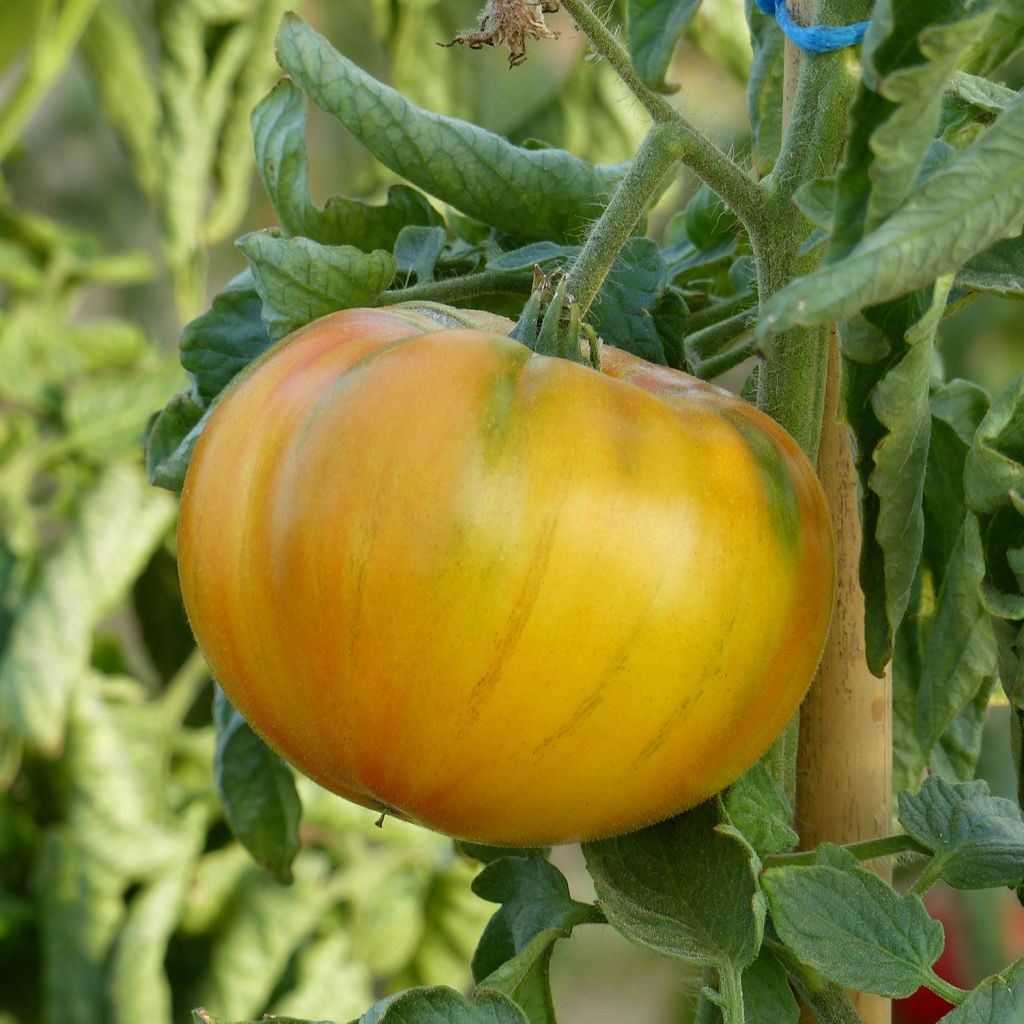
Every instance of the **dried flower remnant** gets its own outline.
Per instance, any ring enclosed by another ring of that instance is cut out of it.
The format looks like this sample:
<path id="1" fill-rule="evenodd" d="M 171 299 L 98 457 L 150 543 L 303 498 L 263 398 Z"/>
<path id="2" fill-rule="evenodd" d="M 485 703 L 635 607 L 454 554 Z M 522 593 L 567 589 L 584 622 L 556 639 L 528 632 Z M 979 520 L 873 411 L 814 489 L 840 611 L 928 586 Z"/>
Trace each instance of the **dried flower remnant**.
<path id="1" fill-rule="evenodd" d="M 509 68 L 515 67 L 526 61 L 526 39 L 558 39 L 559 33 L 547 26 L 543 15 L 557 12 L 559 8 L 558 0 L 489 0 L 482 12 L 477 31 L 461 33 L 447 43 L 437 44 L 446 47 L 464 43 L 472 49 L 480 49 L 484 46 L 506 46 L 509 50 Z"/>

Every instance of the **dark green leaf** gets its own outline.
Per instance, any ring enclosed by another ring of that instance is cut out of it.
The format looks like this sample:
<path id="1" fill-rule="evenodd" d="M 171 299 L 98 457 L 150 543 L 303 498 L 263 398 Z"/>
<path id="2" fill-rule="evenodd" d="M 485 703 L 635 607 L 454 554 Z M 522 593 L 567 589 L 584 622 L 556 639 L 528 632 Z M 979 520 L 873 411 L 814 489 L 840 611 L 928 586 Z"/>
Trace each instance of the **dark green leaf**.
<path id="1" fill-rule="evenodd" d="M 360 1019 L 359 1024 L 530 1024 L 522 1009 L 504 995 L 494 991 L 483 991 L 471 1002 L 451 988 L 433 987 L 408 990 L 390 999 L 381 1012 L 372 1010 Z"/>
<path id="2" fill-rule="evenodd" d="M 423 195 L 402 184 L 389 190 L 386 204 L 379 207 L 340 197 L 332 198 L 322 210 L 314 205 L 310 196 L 305 142 L 306 132 L 306 101 L 298 88 L 290 80 L 282 80 L 253 111 L 252 121 L 257 163 L 264 185 L 284 229 L 289 235 L 304 236 L 326 245 L 353 245 L 367 252 L 378 249 L 391 250 L 402 228 L 408 225 L 441 226 L 442 220 Z"/>
<path id="3" fill-rule="evenodd" d="M 627 350 L 651 362 L 667 365 L 668 359 L 653 314 L 668 284 L 668 274 L 664 260 L 652 239 L 636 237 L 630 240 L 622 249 L 591 307 L 588 318 L 600 336 L 608 343 Z"/>
<path id="4" fill-rule="evenodd" d="M 284 238 L 272 232 L 254 232 L 242 237 L 236 244 L 249 261 L 263 305 L 263 317 L 272 339 L 277 340 L 310 322 L 337 310 L 375 305 L 384 289 L 390 284 L 396 274 L 396 263 L 391 255 L 381 250 L 365 253 L 351 246 L 325 246 L 306 238 Z"/>
<path id="5" fill-rule="evenodd" d="M 968 514 L 960 537 L 950 559 L 938 600 L 934 624 L 929 635 L 917 713 L 918 729 L 924 749 L 930 751 L 947 728 L 974 697 L 986 679 L 994 676 L 996 671 L 996 645 L 990 619 L 981 602 L 979 590 L 984 572 L 981 539 L 976 516 Z"/>
<path id="6" fill-rule="evenodd" d="M 492 270 L 529 270 L 536 266 L 544 267 L 553 263 L 564 264 L 579 251 L 579 247 L 559 245 L 552 242 L 535 242 L 508 252 L 488 261 L 488 268 Z"/>
<path id="7" fill-rule="evenodd" d="M 944 86 L 956 69 L 959 58 L 991 19 L 991 9 L 966 13 L 958 0 L 938 0 L 926 5 L 900 3 L 895 0 L 877 0 L 862 53 L 864 73 L 850 110 L 850 135 L 838 176 L 835 229 L 829 253 L 831 259 L 844 256 L 900 206 L 916 181 L 926 153 L 938 129 Z"/>
<path id="8" fill-rule="evenodd" d="M 795 848 L 800 838 L 791 826 L 793 811 L 789 801 L 777 784 L 762 761 L 758 761 L 728 789 L 724 805 L 730 819 L 759 854 L 777 853 Z"/>
<path id="9" fill-rule="evenodd" d="M 584 845 L 584 854 L 599 897 L 610 922 L 629 939 L 668 957 L 739 971 L 755 959 L 761 943 L 765 905 L 757 882 L 758 860 L 753 850 L 726 824 L 719 803 L 713 799 L 676 818 L 632 834 Z"/>
<path id="10" fill-rule="evenodd" d="M 278 61 L 317 105 L 340 120 L 378 160 L 414 184 L 469 216 L 518 237 L 574 241 L 600 212 L 624 172 L 624 167 L 595 166 L 560 149 L 524 149 L 472 124 L 425 111 L 362 71 L 293 15 L 287 15 L 278 36 Z"/>
<path id="11" fill-rule="evenodd" d="M 800 1010 L 789 984 L 786 969 L 768 948 L 762 948 L 758 957 L 742 974 L 742 984 L 746 1019 L 753 1024 L 760 1022 L 768 1024 L 797 1024 L 800 1018 Z"/>
<path id="12" fill-rule="evenodd" d="M 507 961 L 524 950 L 541 933 L 552 931 L 566 937 L 576 924 L 603 922 L 603 916 L 597 908 L 571 899 L 567 882 L 559 870 L 538 854 L 526 856 L 506 856 L 491 861 L 473 881 L 472 890 L 483 899 L 502 905 L 488 924 L 473 959 L 472 968 L 475 981 L 480 982 Z"/>
<path id="13" fill-rule="evenodd" d="M 965 470 L 965 483 L 968 501 L 972 509 L 980 513 L 992 513 L 1010 504 L 1010 491 L 1024 495 L 1024 375 L 998 398 L 978 428 Z"/>
<path id="14" fill-rule="evenodd" d="M 934 866 L 944 881 L 958 890 L 1020 885 L 1024 878 L 1024 826 L 1019 808 L 1012 801 L 990 795 L 987 783 L 982 780 L 952 785 L 932 775 L 925 782 L 918 794 L 901 793 L 899 797 L 899 820 L 908 833 L 931 850 L 935 858 Z"/>
<path id="15" fill-rule="evenodd" d="M 252 271 L 246 270 L 231 281 L 224 291 L 215 297 L 211 308 L 185 326 L 180 341 L 181 363 L 191 376 L 195 396 L 204 409 L 212 402 L 239 372 L 270 346 L 271 340 L 262 318 L 262 302 L 255 286 Z"/>
<path id="16" fill-rule="evenodd" d="M 666 83 L 665 76 L 676 45 L 696 11 L 700 0 L 628 0 L 626 7 L 627 41 L 632 64 L 642 80 L 649 88 L 663 92 L 675 92 L 679 87 Z"/>
<path id="17" fill-rule="evenodd" d="M 253 857 L 282 882 L 291 878 L 291 865 L 299 849 L 298 827 L 301 817 L 301 807 L 291 770 L 251 729 L 218 687 L 215 692 L 214 716 L 217 728 L 217 744 L 214 768 L 218 791 L 233 831 Z"/>
<path id="18" fill-rule="evenodd" d="M 932 978 L 931 966 L 942 952 L 944 942 L 942 926 L 929 917 L 919 896 L 898 894 L 875 874 L 860 868 L 846 870 L 828 866 L 770 868 L 761 878 L 768 900 L 772 921 L 781 939 L 801 960 L 829 980 L 846 987 L 894 998 L 907 997 Z"/>
<path id="19" fill-rule="evenodd" d="M 774 295 L 766 304 L 760 323 L 763 333 L 846 318 L 863 308 L 906 293 L 966 264 L 970 259 L 1000 239 L 1019 234 L 1024 223 L 1024 100 L 1018 100 L 972 143 L 929 179 L 912 189 L 903 203 L 885 222 L 864 237 L 841 259 L 801 278 Z"/>
<path id="20" fill-rule="evenodd" d="M 1011 1024 L 1024 1018 L 1024 959 L 1020 959 L 1000 973 L 986 979 L 968 995 L 964 1002 L 942 1018 L 939 1024 Z"/>
<path id="21" fill-rule="evenodd" d="M 23 601 L 0 659 L 0 717 L 9 731 L 40 750 L 56 753 L 63 740 L 68 704 L 74 684 L 89 663 L 94 627 L 116 606 L 173 522 L 176 507 L 170 497 L 149 487 L 141 471 L 132 464 L 114 462 L 81 501 L 74 526 L 44 565 L 41 577 Z"/>
<path id="22" fill-rule="evenodd" d="M 706 184 L 702 184 L 688 203 L 685 212 L 685 226 L 686 234 L 692 244 L 701 250 L 711 249 L 736 235 L 739 225 L 737 218 L 721 199 Z"/>
<path id="23" fill-rule="evenodd" d="M 148 430 L 146 438 L 146 468 L 150 483 L 177 493 L 181 491 L 192 451 L 212 408 L 204 412 L 196 403 L 189 392 L 184 392 L 171 399 L 167 406 L 156 415 Z"/>

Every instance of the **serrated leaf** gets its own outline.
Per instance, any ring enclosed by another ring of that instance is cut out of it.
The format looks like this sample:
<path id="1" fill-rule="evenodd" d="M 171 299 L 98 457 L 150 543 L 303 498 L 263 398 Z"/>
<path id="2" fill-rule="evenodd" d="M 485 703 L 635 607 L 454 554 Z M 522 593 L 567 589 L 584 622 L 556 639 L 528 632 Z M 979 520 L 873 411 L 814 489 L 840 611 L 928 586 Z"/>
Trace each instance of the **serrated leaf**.
<path id="1" fill-rule="evenodd" d="M 800 838 L 792 827 L 793 807 L 762 761 L 758 761 L 729 788 L 725 798 L 725 807 L 730 819 L 759 854 L 777 853 L 795 848 Z"/>
<path id="2" fill-rule="evenodd" d="M 1001 886 L 1017 887 L 1024 879 L 1024 825 L 1019 807 L 1012 801 L 991 795 L 987 783 L 982 780 L 952 785 L 935 776 L 930 776 L 917 794 L 903 793 L 899 795 L 899 820 L 908 833 L 932 851 L 934 857 L 933 868 L 946 883 L 958 889 L 995 888 Z"/>
<path id="3" fill-rule="evenodd" d="M 755 959 L 761 943 L 765 904 L 757 882 L 759 863 L 753 850 L 734 832 L 723 831 L 724 816 L 716 799 L 666 822 L 622 837 L 584 844 L 584 854 L 602 906 L 611 924 L 632 941 L 671 958 L 738 971 Z"/>
<path id="4" fill-rule="evenodd" d="M 591 307 L 587 318 L 605 341 L 655 363 L 667 364 L 668 360 L 653 314 L 668 284 L 668 272 L 664 259 L 652 239 L 635 237 L 629 240 L 620 252 Z"/>
<path id="5" fill-rule="evenodd" d="M 472 1000 L 468 1000 L 451 988 L 435 987 L 412 989 L 389 998 L 382 1012 L 369 1011 L 357 1024 L 529 1024 L 525 1014 L 515 1003 L 499 992 L 483 991 Z"/>
<path id="6" fill-rule="evenodd" d="M 263 303 L 263 318 L 272 339 L 277 340 L 310 322 L 337 310 L 375 305 L 381 294 L 394 278 L 397 268 L 394 257 L 380 249 L 368 254 L 352 246 L 325 246 L 306 238 L 284 238 L 272 232 L 264 231 L 244 235 L 236 244 L 250 263 L 259 295 Z"/>
<path id="7" fill-rule="evenodd" d="M 932 176 L 914 188 L 896 211 L 886 221 L 856 244 L 843 258 L 791 283 L 768 300 L 762 314 L 760 328 L 763 335 L 798 325 L 809 325 L 847 318 L 863 308 L 906 293 L 966 264 L 971 258 L 1000 239 L 1019 234 L 1024 223 L 1024 99 L 1019 99 L 1004 111 L 988 129 Z"/>
<path id="8" fill-rule="evenodd" d="M 991 19 L 991 9 L 966 13 L 955 0 L 939 0 L 926 6 L 881 0 L 874 6 L 862 54 L 864 73 L 850 109 L 850 135 L 837 179 L 837 205 L 830 259 L 840 258 L 898 208 L 913 187 L 929 147 L 938 129 L 944 86 L 955 71 L 958 60 Z"/>
<path id="9" fill-rule="evenodd" d="M 781 939 L 802 962 L 815 969 L 826 979 L 849 988 L 895 998 L 907 997 L 932 978 L 931 966 L 942 952 L 944 941 L 942 925 L 930 918 L 920 898 L 914 894 L 900 895 L 875 874 L 860 868 L 849 870 L 817 865 L 806 867 L 785 867 L 768 869 L 761 875 L 774 926 Z"/>
<path id="10" fill-rule="evenodd" d="M 262 319 L 262 302 L 256 288 L 252 272 L 247 270 L 234 278 L 224 290 L 214 298 L 211 308 L 185 326 L 180 339 L 181 363 L 190 374 L 197 399 L 203 407 L 208 406 L 223 390 L 236 374 L 271 345 L 271 338 Z"/>
<path id="11" fill-rule="evenodd" d="M 783 90 L 785 38 L 775 18 L 762 13 L 753 0 L 745 0 L 753 51 L 753 60 L 748 80 L 747 103 L 752 132 L 752 158 L 758 177 L 764 177 L 773 167 L 781 147 L 782 133 Z"/>
<path id="12" fill-rule="evenodd" d="M 627 0 L 626 11 L 627 43 L 632 64 L 643 82 L 650 88 L 662 92 L 675 92 L 679 87 L 666 83 L 665 76 L 676 45 L 699 6 L 700 0 Z"/>
<path id="13" fill-rule="evenodd" d="M 963 1003 L 941 1018 L 938 1024 L 1008 1024 L 1024 1018 L 1024 958 L 1017 961 L 1003 971 L 986 979 L 967 995 Z"/>
<path id="14" fill-rule="evenodd" d="M 339 119 L 380 162 L 417 186 L 470 217 L 503 230 L 515 237 L 575 241 L 598 214 L 626 170 L 620 166 L 596 166 L 560 149 L 531 149 L 515 146 L 499 136 L 471 124 L 422 110 L 345 58 L 298 18 L 289 14 L 283 22 L 277 41 L 279 62 L 318 106 Z"/>
<path id="15" fill-rule="evenodd" d="M 39 750 L 54 754 L 62 745 L 71 689 L 89 662 L 94 628 L 116 606 L 174 520 L 175 506 L 172 498 L 149 487 L 142 472 L 132 464 L 116 462 L 109 466 L 93 489 L 82 498 L 74 526 L 43 567 L 41 578 L 24 600 L 0 660 L 0 715 L 9 731 Z"/>
<path id="16" fill-rule="evenodd" d="M 917 716 L 918 730 L 924 749 L 928 752 L 961 711 L 973 698 L 986 679 L 995 675 L 997 655 L 995 639 L 990 619 L 981 602 L 980 588 L 985 569 L 977 518 L 972 514 L 968 514 L 945 575 L 926 649 L 926 658 L 918 700 Z"/>
<path id="17" fill-rule="evenodd" d="M 298 829 L 301 817 L 301 806 L 291 770 L 254 732 L 217 686 L 215 691 L 214 712 L 217 736 L 214 770 L 217 789 L 232 830 L 249 852 L 280 881 L 287 882 L 291 876 L 291 866 L 300 848 Z"/>
<path id="18" fill-rule="evenodd" d="M 283 80 L 257 105 L 252 115 L 256 161 L 264 186 L 285 231 L 291 235 L 301 235 L 326 245 L 353 245 L 367 252 L 378 249 L 391 250 L 402 228 L 408 225 L 441 226 L 443 221 L 422 194 L 404 185 L 391 187 L 385 205 L 376 206 L 340 197 L 331 198 L 322 210 L 314 205 L 310 196 L 306 150 L 306 101 L 299 89 L 290 80 Z"/>
<path id="19" fill-rule="evenodd" d="M 893 637 L 905 613 L 924 540 L 924 515 L 922 507 L 931 430 L 930 387 L 936 332 L 952 281 L 950 277 L 937 281 L 930 305 L 922 317 L 905 331 L 906 352 L 897 364 L 891 365 L 872 391 L 871 406 L 883 433 L 872 453 L 873 466 L 867 483 L 878 500 L 877 518 L 871 540 L 878 545 L 884 583 L 883 596 L 865 589 L 865 600 L 881 602 L 886 618 L 885 628 L 870 631 L 867 640 L 869 666 L 878 675 L 891 658 Z"/>

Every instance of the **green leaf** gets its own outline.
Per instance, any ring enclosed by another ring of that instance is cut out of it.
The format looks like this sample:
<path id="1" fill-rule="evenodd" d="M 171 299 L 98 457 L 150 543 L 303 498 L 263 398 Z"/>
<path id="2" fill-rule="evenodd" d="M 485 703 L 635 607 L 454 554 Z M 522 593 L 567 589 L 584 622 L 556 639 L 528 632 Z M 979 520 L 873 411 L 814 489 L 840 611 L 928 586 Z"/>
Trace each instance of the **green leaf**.
<path id="1" fill-rule="evenodd" d="M 151 489 L 140 470 L 130 463 L 111 463 L 95 486 L 82 498 L 73 527 L 44 565 L 40 579 L 24 599 L 0 659 L 0 716 L 9 731 L 34 747 L 53 755 L 63 742 L 69 699 L 76 680 L 88 666 L 95 626 L 115 608 L 173 522 L 176 509 L 171 497 Z"/>
<path id="2" fill-rule="evenodd" d="M 992 294 L 1005 298 L 1024 298 L 1024 273 L 1021 268 L 1024 261 L 1024 237 L 1018 236 L 1000 241 L 979 253 L 967 262 L 956 275 L 955 286 L 976 292 Z"/>
<path id="3" fill-rule="evenodd" d="M 926 780 L 918 794 L 900 793 L 898 818 L 908 833 L 931 850 L 935 858 L 929 870 L 957 889 L 995 888 L 1001 886 L 1017 887 L 1024 879 L 1024 825 L 1019 807 L 1012 801 L 991 795 L 987 783 L 982 780 L 951 785 L 934 775 Z"/>
<path id="4" fill-rule="evenodd" d="M 969 994 L 962 1004 L 941 1018 L 940 1024 L 1009 1024 L 1024 1018 L 1024 958 L 1015 962 L 1005 970 L 986 979 Z"/>
<path id="5" fill-rule="evenodd" d="M 1024 376 L 1022 376 L 998 398 L 978 428 L 965 469 L 965 486 L 970 507 L 980 514 L 993 513 L 1010 504 L 1010 493 L 1024 494 Z"/>
<path id="6" fill-rule="evenodd" d="M 623 247 L 592 305 L 587 319 L 605 341 L 655 363 L 668 364 L 668 358 L 653 314 L 668 285 L 668 274 L 664 260 L 652 239 L 635 237 Z"/>
<path id="7" fill-rule="evenodd" d="M 799 325 L 809 325 L 847 318 L 863 308 L 906 293 L 960 267 L 999 239 L 1019 234 L 1024 223 L 1024 97 L 1006 109 L 986 131 L 927 180 L 913 188 L 899 208 L 886 221 L 859 241 L 843 258 L 793 282 L 769 299 L 761 316 L 760 333 L 766 334 Z"/>
<path id="8" fill-rule="evenodd" d="M 470 1001 L 451 988 L 434 987 L 412 989 L 389 998 L 382 1012 L 372 1009 L 359 1020 L 358 1024 L 529 1024 L 523 1010 L 501 993 L 490 991 L 482 992 Z"/>
<path id="9" fill-rule="evenodd" d="M 742 985 L 746 1019 L 753 1024 L 760 1022 L 775 1024 L 796 1024 L 800 1019 L 800 1009 L 790 987 L 786 969 L 767 947 L 763 947 L 757 958 L 742 974 Z"/>
<path id="10" fill-rule="evenodd" d="M 360 69 L 296 17 L 289 14 L 283 22 L 277 41 L 279 62 L 319 107 L 336 117 L 381 162 L 417 186 L 470 217 L 503 230 L 515 237 L 575 241 L 599 213 L 625 171 L 622 166 L 595 166 L 561 149 L 525 149 L 477 126 L 422 110 Z"/>
<path id="11" fill-rule="evenodd" d="M 895 0 L 877 0 L 862 51 L 864 73 L 850 109 L 849 138 L 837 180 L 835 228 L 829 254 L 831 260 L 847 255 L 856 243 L 887 219 L 908 195 L 917 178 L 928 149 L 938 129 L 945 85 L 956 69 L 959 58 L 991 19 L 991 9 L 966 13 L 958 0 L 938 0 L 926 5 L 900 3 Z"/>
<path id="12" fill-rule="evenodd" d="M 263 306 L 263 317 L 272 339 L 278 340 L 310 322 L 337 310 L 375 305 L 381 294 L 394 278 L 397 268 L 394 258 L 381 250 L 365 253 L 351 246 L 325 246 L 305 238 L 284 238 L 270 230 L 244 235 L 236 244 L 249 261 Z"/>
<path id="13" fill-rule="evenodd" d="M 192 452 L 209 416 L 212 412 L 213 405 L 204 413 L 187 391 L 172 398 L 165 408 L 158 413 L 150 424 L 145 441 L 147 475 L 151 484 L 179 494 L 182 489 Z"/>
<path id="14" fill-rule="evenodd" d="M 503 904 L 485 928 L 472 961 L 473 976 L 480 989 L 495 989 L 515 1000 L 525 1011 L 531 1024 L 554 1024 L 555 1019 L 548 975 L 549 965 L 555 942 L 569 936 L 575 925 L 604 922 L 604 916 L 595 906 L 571 900 L 567 883 L 560 871 L 535 852 L 526 856 L 506 856 L 492 860 L 474 880 L 472 890 L 483 899 Z"/>
<path id="15" fill-rule="evenodd" d="M 1005 0 L 994 6 L 993 16 L 986 29 L 976 40 L 963 61 L 964 69 L 977 75 L 988 75 L 1007 61 L 1024 46 L 1024 2 L 1020 0 Z"/>
<path id="16" fill-rule="evenodd" d="M 421 282 L 434 280 L 434 270 L 445 245 L 447 235 L 443 227 L 406 226 L 400 231 L 394 245 L 394 254 L 399 271 L 414 275 L 417 281 Z"/>
<path id="17" fill-rule="evenodd" d="M 262 1013 L 297 951 L 307 943 L 319 923 L 339 899 L 338 885 L 327 857 L 318 851 L 306 850 L 296 860 L 293 867 L 294 880 L 290 886 L 284 886 L 253 864 L 233 891 L 231 900 L 218 918 L 216 930 L 209 936 L 205 959 L 196 965 L 184 990 L 174 993 L 183 1005 L 215 1007 L 227 1020 L 248 1020 Z"/>
<path id="18" fill-rule="evenodd" d="M 192 378 L 195 395 L 203 409 L 209 405 L 238 373 L 271 345 L 271 339 L 262 318 L 262 304 L 251 271 L 247 270 L 234 278 L 223 291 L 215 297 L 210 309 L 186 325 L 180 339 L 181 362 Z"/>
<path id="19" fill-rule="evenodd" d="M 1017 93 L 1003 85 L 978 76 L 959 71 L 951 77 L 946 95 L 965 105 L 972 107 L 981 112 L 995 114 L 1009 106 L 1017 97 Z M 986 32 L 991 26 L 990 22 L 986 27 Z"/>
<path id="20" fill-rule="evenodd" d="M 899 895 L 875 874 L 860 868 L 845 870 L 829 866 L 771 868 L 762 874 L 762 883 L 768 899 L 772 921 L 780 938 L 802 961 L 829 980 L 846 987 L 894 998 L 905 998 L 932 979 L 931 967 L 942 951 L 944 942 L 942 925 L 930 918 L 920 898 L 913 894 Z"/>
<path id="21" fill-rule="evenodd" d="M 729 788 L 725 800 L 725 807 L 729 817 L 753 848 L 761 855 L 794 849 L 800 838 L 791 826 L 793 811 L 789 801 L 762 761 L 758 761 Z"/>
<path id="22" fill-rule="evenodd" d="M 301 818 L 301 806 L 291 770 L 252 730 L 218 687 L 215 691 L 214 716 L 217 729 L 217 742 L 214 769 L 218 793 L 233 831 L 253 857 L 280 881 L 287 882 L 291 877 L 291 866 L 300 848 L 298 829 Z"/>
<path id="23" fill-rule="evenodd" d="M 873 672 L 880 675 L 891 657 L 894 634 L 904 616 L 924 541 L 924 515 L 922 507 L 932 420 L 929 391 L 933 364 L 936 333 L 952 281 L 948 276 L 937 283 L 930 304 L 922 317 L 905 331 L 906 350 L 899 362 L 890 365 L 873 390 L 870 403 L 882 433 L 871 454 L 873 465 L 866 482 L 877 499 L 877 515 L 870 543 L 877 546 L 877 553 L 862 551 L 862 563 L 873 555 L 880 558 L 883 589 L 881 596 L 865 586 L 866 604 L 878 601 L 885 613 L 885 626 L 867 631 L 868 662 Z M 873 612 L 866 609 L 866 618 L 874 620 Z"/>
<path id="24" fill-rule="evenodd" d="M 718 801 L 713 799 L 676 818 L 632 834 L 587 844 L 583 847 L 587 865 L 609 922 L 630 940 L 666 956 L 737 972 L 755 960 L 761 943 L 765 906 L 757 881 L 759 863 L 755 853 L 726 821 Z"/>
<path id="25" fill-rule="evenodd" d="M 369 968 L 360 956 L 351 936 L 344 930 L 327 930 L 323 936 L 316 938 L 296 954 L 294 964 L 295 984 L 282 996 L 273 1001 L 271 1008 L 276 1024 L 283 1018 L 293 1018 L 314 1008 L 328 1007 L 335 1020 L 347 1020 L 360 1015 L 365 1007 L 373 1002 L 374 978 Z"/>
<path id="26" fill-rule="evenodd" d="M 654 90 L 662 92 L 676 92 L 679 86 L 667 84 L 665 77 L 676 45 L 699 6 L 700 0 L 627 0 L 626 9 L 627 43 L 632 64 L 645 85 Z"/>
<path id="27" fill-rule="evenodd" d="M 551 931 L 567 936 L 575 925 L 604 922 L 603 914 L 596 907 L 576 901 L 570 897 L 568 883 L 560 871 L 537 853 L 532 855 L 499 857 L 488 864 L 473 881 L 472 889 L 480 898 L 503 905 L 494 915 L 485 930 L 473 959 L 473 975 L 477 983 L 491 974 L 506 961 L 520 953 L 540 934 Z"/>
<path id="28" fill-rule="evenodd" d="M 264 186 L 285 231 L 290 235 L 303 236 L 326 245 L 353 245 L 367 252 L 378 249 L 391 250 L 401 230 L 408 225 L 441 226 L 444 222 L 421 193 L 402 185 L 391 187 L 385 205 L 375 206 L 340 197 L 331 198 L 323 209 L 316 208 L 310 196 L 306 150 L 306 101 L 300 90 L 288 79 L 277 84 L 253 111 L 252 122 L 257 164 Z"/>
<path id="29" fill-rule="evenodd" d="M 747 101 L 752 133 L 752 157 L 755 170 L 759 179 L 768 174 L 774 165 L 781 147 L 782 133 L 783 90 L 785 38 L 774 17 L 763 14 L 752 0 L 745 0 L 753 51 L 753 61 L 748 80 Z"/>
<path id="30" fill-rule="evenodd" d="M 918 731 L 925 751 L 929 751 L 961 711 L 974 697 L 986 679 L 996 674 L 996 644 L 990 619 L 981 602 L 979 589 L 985 572 L 980 533 L 976 517 L 968 513 L 960 537 L 951 557 L 939 596 L 934 623 L 928 638 L 925 663 L 917 710 Z"/>

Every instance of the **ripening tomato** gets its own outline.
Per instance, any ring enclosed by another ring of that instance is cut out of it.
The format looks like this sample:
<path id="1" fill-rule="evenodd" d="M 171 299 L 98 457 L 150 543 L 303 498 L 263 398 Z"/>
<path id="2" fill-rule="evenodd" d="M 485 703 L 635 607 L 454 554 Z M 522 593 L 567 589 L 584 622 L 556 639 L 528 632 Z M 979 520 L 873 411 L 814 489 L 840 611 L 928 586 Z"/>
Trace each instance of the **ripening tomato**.
<path id="1" fill-rule="evenodd" d="M 491 316 L 488 331 L 444 328 L 444 317 L 395 308 L 338 312 L 297 332 L 256 363 L 224 396 L 195 448 L 182 497 L 178 550 L 184 601 L 199 644 L 231 700 L 273 748 L 318 783 L 358 803 L 396 814 L 451 835 L 497 845 L 541 845 L 624 833 L 691 807 L 734 780 L 770 745 L 801 701 L 819 659 L 833 604 L 833 550 L 826 504 L 812 468 L 787 433 L 753 407 L 702 382 L 606 346 L 604 372 L 538 355 L 498 332 L 508 325 Z"/>

